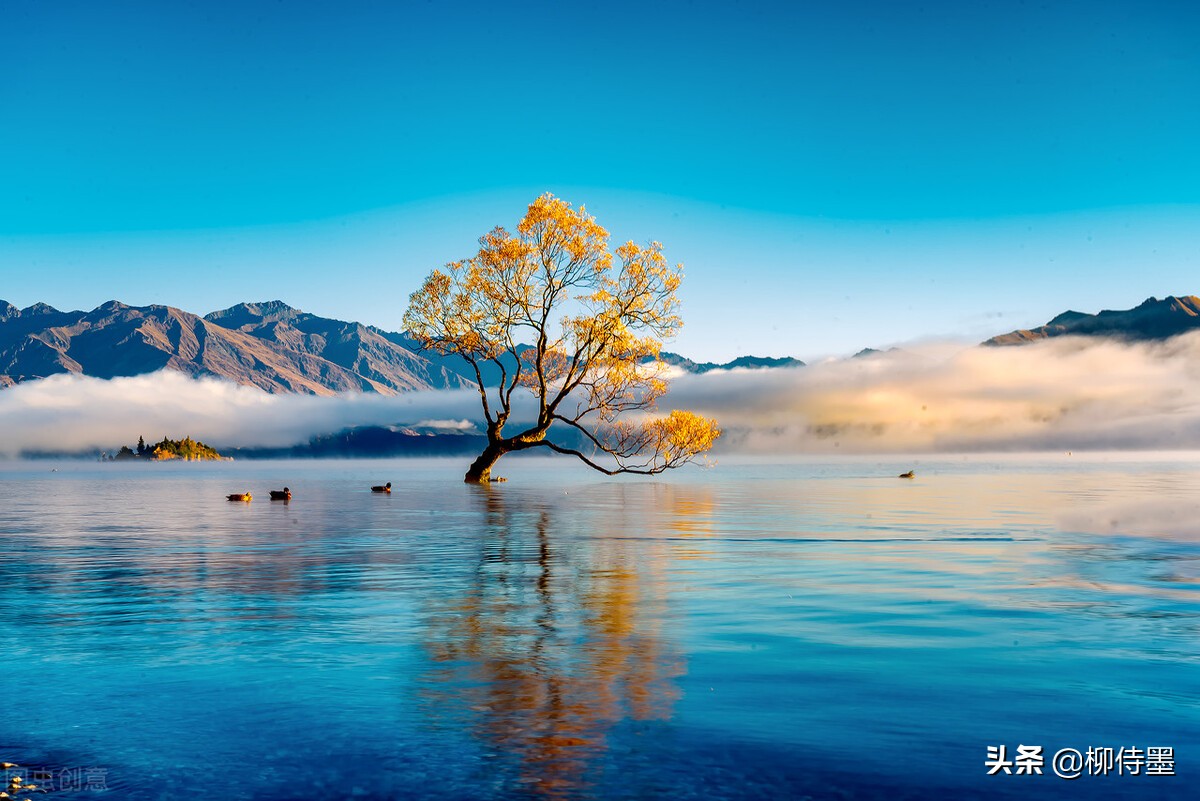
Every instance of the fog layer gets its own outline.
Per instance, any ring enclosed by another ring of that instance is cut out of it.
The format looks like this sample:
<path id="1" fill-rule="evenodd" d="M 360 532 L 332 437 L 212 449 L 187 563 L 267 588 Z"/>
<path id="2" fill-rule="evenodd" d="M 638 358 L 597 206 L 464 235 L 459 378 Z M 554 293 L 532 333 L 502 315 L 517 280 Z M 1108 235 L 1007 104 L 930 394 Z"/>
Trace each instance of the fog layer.
<path id="1" fill-rule="evenodd" d="M 972 347 L 932 345 L 819 364 L 795 370 L 737 371 L 680 377 L 672 383 L 671 404 L 717 417 L 727 431 L 723 448 L 755 452 L 875 452 L 1119 448 L 1175 448 L 1200 446 L 1200 333 L 1196 333 L 1157 343 L 1131 343 L 1063 337 L 1017 347 Z"/>
<path id="2" fill-rule="evenodd" d="M 663 407 L 689 409 L 718 419 L 726 432 L 719 450 L 765 453 L 844 452 L 918 452 L 983 450 L 1200 447 L 1200 337 L 1200 332 L 1159 343 L 1132 344 L 1063 337 L 1018 347 L 995 348 L 931 345 L 794 369 L 721 371 L 676 377 Z M 332 398 L 297 395 L 273 395 L 220 380 L 164 372 L 106 380 L 64 374 L 0 390 L 0 452 L 111 450 L 144 436 L 148 442 L 187 435 L 215 445 L 283 446 L 307 441 L 310 437 L 360 425 L 408 425 L 461 430 L 481 418 L 477 393 L 470 391 L 410 393 L 396 397 L 351 394 Z"/>

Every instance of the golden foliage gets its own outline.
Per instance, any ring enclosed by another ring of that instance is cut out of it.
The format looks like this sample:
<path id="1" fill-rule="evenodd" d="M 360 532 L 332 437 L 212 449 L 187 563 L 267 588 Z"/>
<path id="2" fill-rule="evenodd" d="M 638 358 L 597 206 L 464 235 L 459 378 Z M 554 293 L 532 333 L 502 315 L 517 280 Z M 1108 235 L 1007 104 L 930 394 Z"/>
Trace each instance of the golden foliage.
<path id="1" fill-rule="evenodd" d="M 683 266 L 669 264 L 658 241 L 641 246 L 630 241 L 609 252 L 609 233 L 581 208 L 546 193 L 534 201 L 513 234 L 499 226 L 480 238 L 477 255 L 432 272 L 411 298 L 403 323 L 422 346 L 444 354 L 460 354 L 473 368 L 487 423 L 492 462 L 506 451 L 541 446 L 572 454 L 604 472 L 656 472 L 682 464 L 709 449 L 720 432 L 715 423 L 683 412 L 634 429 L 619 420 L 623 413 L 651 410 L 668 388 L 657 358 L 664 338 L 673 336 L 681 325 L 677 295 Z M 556 445 L 546 436 L 555 423 L 577 430 L 595 449 L 609 453 L 618 462 L 615 469 L 604 468 L 579 451 Z M 512 395 L 518 387 L 533 394 L 538 404 L 536 421 L 525 431 L 507 438 L 501 433 L 512 409 Z M 486 479 L 488 465 L 477 463 L 467 480 Z M 654 460 L 629 464 L 627 459 L 649 453 Z"/>

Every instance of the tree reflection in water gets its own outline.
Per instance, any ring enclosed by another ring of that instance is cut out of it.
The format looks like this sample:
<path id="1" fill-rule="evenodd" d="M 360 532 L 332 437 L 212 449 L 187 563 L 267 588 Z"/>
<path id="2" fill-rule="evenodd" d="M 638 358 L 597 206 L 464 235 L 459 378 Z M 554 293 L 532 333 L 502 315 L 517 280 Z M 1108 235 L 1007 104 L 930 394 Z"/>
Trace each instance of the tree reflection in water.
<path id="1" fill-rule="evenodd" d="M 652 575 L 653 565 L 635 563 L 637 551 L 609 541 L 556 535 L 556 510 L 542 503 L 538 507 L 507 505 L 504 491 L 484 485 L 477 488 L 487 529 L 481 533 L 478 566 L 460 597 L 450 593 L 432 604 L 427 640 L 432 668 L 421 683 L 434 724 L 463 726 L 514 773 L 507 777 L 535 794 L 553 797 L 572 794 L 589 785 L 589 769 L 601 765 L 609 731 L 621 721 L 667 720 L 680 693 L 673 680 L 684 672 L 684 663 L 661 632 L 666 584 Z"/>

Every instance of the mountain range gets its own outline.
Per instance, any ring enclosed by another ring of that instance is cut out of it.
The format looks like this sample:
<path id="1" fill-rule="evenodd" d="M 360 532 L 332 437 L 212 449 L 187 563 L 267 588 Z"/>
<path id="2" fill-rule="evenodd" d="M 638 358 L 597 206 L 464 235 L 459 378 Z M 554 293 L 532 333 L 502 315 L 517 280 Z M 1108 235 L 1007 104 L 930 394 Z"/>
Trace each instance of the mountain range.
<path id="1" fill-rule="evenodd" d="M 716 370 L 742 368 L 749 369 L 782 368 L 801 367 L 806 365 L 803 361 L 789 357 L 780 358 L 747 356 L 739 357 L 725 363 L 703 362 L 699 363 L 675 353 L 663 350 L 658 357 L 661 361 L 690 373 L 700 374 Z"/>
<path id="2" fill-rule="evenodd" d="M 0 387 L 60 373 L 75 373 L 104 378 L 136 375 L 169 368 L 191 375 L 218 376 L 275 393 L 296 392 L 327 395 L 350 390 L 391 394 L 422 388 L 452 388 L 465 385 L 463 376 L 405 346 L 404 339 L 360 324 L 319 318 L 278 302 L 242 304 L 201 317 L 174 307 L 158 305 L 135 307 L 112 300 L 90 311 L 60 311 L 41 302 L 22 310 L 0 300 Z"/>
<path id="3" fill-rule="evenodd" d="M 168 305 L 132 306 L 113 300 L 90 311 L 61 311 L 41 302 L 22 309 L 0 300 L 0 388 L 64 372 L 104 378 L 138 375 L 168 368 L 195 376 L 216 376 L 271 392 L 327 395 L 355 391 L 392 395 L 414 390 L 472 387 L 474 379 L 461 359 L 422 351 L 411 337 L 359 323 L 321 317 L 276 301 L 238 304 L 202 317 Z M 986 346 L 1013 346 L 1064 335 L 1155 341 L 1200 328 L 1200 298 L 1193 296 L 1151 298 L 1129 310 L 1102 310 L 1097 315 L 1068 310 L 1038 328 L 1017 330 L 986 340 Z M 699 362 L 665 350 L 660 359 L 688 373 L 703 373 L 718 369 L 800 367 L 805 364 L 797 359 L 744 356 L 725 363 Z"/>
<path id="4" fill-rule="evenodd" d="M 271 392 L 330 395 L 351 390 L 395 395 L 409 390 L 474 386 L 454 359 L 420 353 L 412 338 L 358 323 L 318 317 L 277 301 L 239 304 L 201 317 L 169 306 L 133 307 L 113 300 L 90 311 L 63 312 L 41 303 L 20 310 L 0 300 L 0 388 L 56 374 L 71 373 L 108 378 L 172 369 L 196 376 L 217 376 Z M 1019 345 L 1064 335 L 1143 340 L 1164 339 L 1200 328 L 1200 297 L 1149 298 L 1136 308 L 1087 314 L 1068 310 L 1036 329 L 1012 331 L 986 340 L 985 346 Z M 281 448 L 246 448 L 227 442 L 222 449 L 239 458 L 434 455 L 478 453 L 483 441 L 478 431 L 433 431 L 394 426 L 362 426 L 312 437 L 308 442 Z M 800 360 L 744 357 L 723 364 L 696 362 L 676 353 L 662 352 L 661 360 L 688 373 L 703 373 L 718 369 L 802 367 Z M 22 452 L 29 457 L 91 456 L 95 453 Z M 880 352 L 867 347 L 855 357 L 874 356 Z"/>
<path id="5" fill-rule="evenodd" d="M 168 369 L 194 376 L 216 376 L 273 393 L 304 393 L 326 396 L 354 390 L 391 395 L 419 389 L 450 389 L 475 386 L 462 359 L 421 352 L 416 342 L 408 336 L 357 323 L 319 317 L 277 301 L 243 303 L 201 316 L 167 305 L 132 306 L 113 300 L 90 311 L 61 311 L 41 302 L 22 309 L 0 300 L 0 388 L 65 372 L 104 378 L 136 375 Z M 720 368 L 802 366 L 798 360 L 745 356 L 724 364 L 700 363 L 666 351 L 663 360 L 686 371 L 700 373 Z"/>
<path id="6" fill-rule="evenodd" d="M 1169 296 L 1162 299 L 1151 297 L 1130 310 L 1103 310 L 1096 314 L 1067 311 L 1057 316 L 1044 325 L 1031 330 L 1018 330 L 991 338 L 982 344 L 990 346 L 1018 345 L 1053 337 L 1068 335 L 1118 338 L 1129 341 L 1160 340 L 1200 328 L 1200 299 L 1196 296 Z"/>

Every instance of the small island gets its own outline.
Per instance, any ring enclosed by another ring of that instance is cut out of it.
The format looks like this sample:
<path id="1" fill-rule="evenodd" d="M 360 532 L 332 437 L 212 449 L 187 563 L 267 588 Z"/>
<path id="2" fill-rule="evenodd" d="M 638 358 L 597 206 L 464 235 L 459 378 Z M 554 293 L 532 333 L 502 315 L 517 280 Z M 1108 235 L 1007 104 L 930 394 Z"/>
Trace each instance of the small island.
<path id="1" fill-rule="evenodd" d="M 119 461 L 143 459 L 157 461 L 180 459 L 186 461 L 228 461 L 233 458 L 222 456 L 213 448 L 190 437 L 185 437 L 180 440 L 172 440 L 166 437 L 156 444 L 148 446 L 140 435 L 136 450 L 127 446 L 122 446 L 115 456 L 111 457 L 111 461 Z"/>

